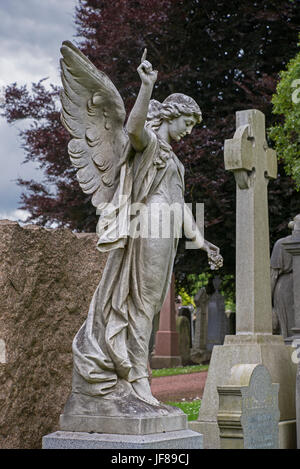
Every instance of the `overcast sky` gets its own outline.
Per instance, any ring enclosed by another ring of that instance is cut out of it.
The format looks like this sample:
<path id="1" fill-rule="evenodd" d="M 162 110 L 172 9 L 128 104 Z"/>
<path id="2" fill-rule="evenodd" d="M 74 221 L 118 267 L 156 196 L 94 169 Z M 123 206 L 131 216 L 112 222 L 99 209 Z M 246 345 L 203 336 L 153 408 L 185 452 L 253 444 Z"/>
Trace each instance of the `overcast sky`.
<path id="1" fill-rule="evenodd" d="M 38 82 L 41 78 L 49 77 L 48 83 L 60 84 L 59 71 L 59 59 L 61 42 L 66 39 L 70 40 L 74 39 L 75 31 L 74 20 L 75 6 L 79 4 L 77 0 L 0 0 L 0 88 L 16 81 L 19 85 L 27 83 Z M 0 117 L 0 161 L 1 165 L 0 174 L 0 218 L 8 218 L 18 220 L 24 219 L 25 214 L 17 210 L 21 191 L 14 179 L 21 177 L 28 179 L 42 179 L 42 173 L 31 164 L 22 164 L 24 153 L 20 146 L 20 140 L 18 136 L 18 129 L 21 124 L 8 125 L 4 119 Z"/>

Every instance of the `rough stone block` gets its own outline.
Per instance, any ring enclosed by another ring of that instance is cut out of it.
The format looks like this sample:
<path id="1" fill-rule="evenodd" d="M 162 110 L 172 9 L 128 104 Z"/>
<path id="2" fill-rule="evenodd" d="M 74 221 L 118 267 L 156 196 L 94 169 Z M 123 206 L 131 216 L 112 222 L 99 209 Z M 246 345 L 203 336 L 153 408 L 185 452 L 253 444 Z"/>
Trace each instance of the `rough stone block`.
<path id="1" fill-rule="evenodd" d="M 16 221 L 0 220 L 0 409 L 0 448 L 40 448 L 43 435 L 58 429 L 59 418 L 71 389 L 72 373 L 72 357 L 71 344 L 75 334 L 86 318 L 91 298 L 102 274 L 106 257 L 96 249 L 97 234 L 75 234 L 69 229 L 47 229 L 33 225 L 20 226 Z"/>

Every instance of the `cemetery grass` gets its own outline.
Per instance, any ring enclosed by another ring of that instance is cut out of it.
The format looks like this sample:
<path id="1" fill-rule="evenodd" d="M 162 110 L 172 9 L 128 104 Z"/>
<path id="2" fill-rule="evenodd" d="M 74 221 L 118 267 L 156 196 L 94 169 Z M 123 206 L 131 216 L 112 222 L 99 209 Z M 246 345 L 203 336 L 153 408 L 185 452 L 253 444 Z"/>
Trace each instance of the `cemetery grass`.
<path id="1" fill-rule="evenodd" d="M 207 371 L 208 369 L 208 365 L 193 365 L 189 366 L 181 367 L 168 368 L 156 369 L 152 369 L 152 378 L 167 376 L 177 375 L 182 374 L 186 374 L 198 372 Z"/>
<path id="2" fill-rule="evenodd" d="M 189 421 L 197 420 L 199 414 L 199 410 L 201 405 L 201 399 L 195 399 L 191 401 L 183 401 L 177 402 L 169 401 L 165 403 L 165 404 L 178 407 L 179 408 L 186 414 L 187 414 L 188 420 Z"/>

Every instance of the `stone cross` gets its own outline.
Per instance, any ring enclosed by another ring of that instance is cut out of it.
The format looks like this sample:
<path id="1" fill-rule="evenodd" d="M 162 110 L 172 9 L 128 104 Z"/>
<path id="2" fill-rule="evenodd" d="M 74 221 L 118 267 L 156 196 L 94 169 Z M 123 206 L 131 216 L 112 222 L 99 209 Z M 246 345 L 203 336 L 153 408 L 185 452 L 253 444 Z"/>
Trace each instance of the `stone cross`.
<path id="1" fill-rule="evenodd" d="M 269 231 L 267 189 L 269 178 L 277 178 L 277 165 L 276 152 L 267 146 L 265 135 L 265 117 L 263 113 L 257 110 L 245 110 L 236 113 L 236 130 L 233 139 L 225 140 L 224 152 L 225 162 L 225 169 L 233 171 L 237 185 L 236 243 L 236 334 L 272 334 L 272 316 L 270 276 Z"/>

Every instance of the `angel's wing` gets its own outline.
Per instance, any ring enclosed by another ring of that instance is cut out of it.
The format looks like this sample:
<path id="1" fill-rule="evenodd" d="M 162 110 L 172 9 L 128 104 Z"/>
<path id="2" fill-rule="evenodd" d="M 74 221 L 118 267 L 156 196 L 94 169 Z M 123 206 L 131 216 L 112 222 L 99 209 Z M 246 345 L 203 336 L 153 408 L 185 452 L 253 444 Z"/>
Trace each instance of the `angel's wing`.
<path id="1" fill-rule="evenodd" d="M 77 170 L 77 178 L 84 193 L 92 194 L 92 204 L 96 207 L 101 203 L 110 201 L 117 187 L 121 160 L 128 140 L 124 130 L 125 110 L 123 101 L 119 93 L 109 78 L 95 67 L 71 42 L 65 41 L 62 45 L 61 73 L 63 88 L 61 95 L 62 111 L 61 118 L 62 122 L 73 138 L 69 141 L 68 148 L 69 155 L 73 165 Z"/>

